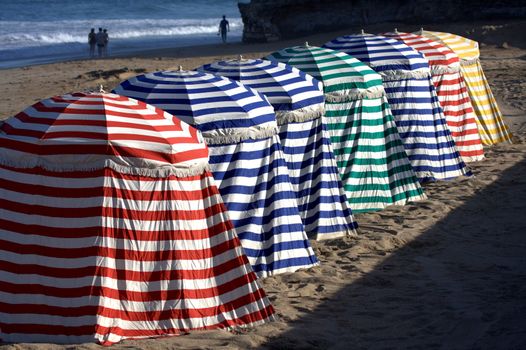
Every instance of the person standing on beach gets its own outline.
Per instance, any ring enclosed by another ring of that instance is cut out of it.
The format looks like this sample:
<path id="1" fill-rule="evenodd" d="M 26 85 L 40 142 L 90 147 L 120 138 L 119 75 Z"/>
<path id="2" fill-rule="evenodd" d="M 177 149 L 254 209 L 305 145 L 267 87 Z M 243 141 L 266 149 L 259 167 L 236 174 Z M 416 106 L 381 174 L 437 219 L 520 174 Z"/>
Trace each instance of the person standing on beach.
<path id="1" fill-rule="evenodd" d="M 96 35 L 96 41 L 98 52 L 98 56 L 99 58 L 102 57 L 104 50 L 105 37 L 101 27 L 99 30 L 97 34 Z"/>
<path id="2" fill-rule="evenodd" d="M 229 26 L 229 22 L 226 20 L 226 16 L 224 15 L 223 14 L 223 18 L 220 22 L 219 27 L 219 34 L 221 35 L 223 43 L 226 43 L 227 37 L 227 32 L 231 31 L 230 30 Z"/>
<path id="3" fill-rule="evenodd" d="M 88 42 L 90 49 L 90 58 L 94 58 L 95 54 L 95 48 L 97 40 L 96 39 L 95 29 L 93 27 L 88 35 Z"/>
<path id="4" fill-rule="evenodd" d="M 108 52 L 109 36 L 107 32 L 107 29 L 104 29 L 103 31 L 104 43 L 103 50 L 103 54 L 106 58 L 108 56 Z"/>

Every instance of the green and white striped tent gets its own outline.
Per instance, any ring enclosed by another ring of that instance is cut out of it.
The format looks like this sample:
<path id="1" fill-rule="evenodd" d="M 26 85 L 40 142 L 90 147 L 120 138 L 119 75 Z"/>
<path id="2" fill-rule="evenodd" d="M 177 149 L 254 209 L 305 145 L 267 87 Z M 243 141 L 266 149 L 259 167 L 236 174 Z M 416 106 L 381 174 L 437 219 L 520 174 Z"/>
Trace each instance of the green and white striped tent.
<path id="1" fill-rule="evenodd" d="M 299 69 L 323 82 L 326 101 L 326 113 L 325 118 L 344 188 L 353 211 L 360 212 L 379 210 L 393 204 L 403 205 L 410 201 L 420 200 L 426 198 L 411 166 L 398 133 L 382 84 L 381 76 L 358 60 L 344 53 L 328 49 L 306 45 L 282 49 L 266 57 L 268 59 L 283 62 Z"/>

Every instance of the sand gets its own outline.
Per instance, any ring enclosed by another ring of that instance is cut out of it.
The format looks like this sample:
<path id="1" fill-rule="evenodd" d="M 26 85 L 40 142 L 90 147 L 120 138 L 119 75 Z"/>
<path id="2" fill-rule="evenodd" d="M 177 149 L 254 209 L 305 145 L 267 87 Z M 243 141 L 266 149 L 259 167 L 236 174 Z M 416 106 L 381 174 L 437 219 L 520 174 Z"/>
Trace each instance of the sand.
<path id="1" fill-rule="evenodd" d="M 401 207 L 391 207 L 380 212 L 356 215 L 360 228 L 358 237 L 313 243 L 321 263 L 320 267 L 264 279 L 262 283 L 279 315 L 279 321 L 236 334 L 224 331 L 195 332 L 185 336 L 121 342 L 113 349 L 244 349 L 248 348 L 281 349 L 524 349 L 526 345 L 526 156 L 526 63 L 525 22 L 441 25 L 425 27 L 436 30 L 452 31 L 481 40 L 482 64 L 508 124 L 515 134 L 514 144 L 502 144 L 486 149 L 486 160 L 470 164 L 475 177 L 424 185 L 429 200 Z M 2 103 L 0 107 L 0 119 L 4 119 L 42 98 L 79 90 L 96 89 L 100 83 L 108 91 L 123 79 L 141 72 L 182 67 L 190 69 L 213 60 L 242 54 L 246 57 L 260 57 L 276 49 L 308 41 L 317 46 L 337 35 L 356 31 L 352 28 L 347 31 L 322 34 L 291 41 L 257 45 L 232 45 L 138 53 L 135 57 L 69 62 L 0 71 Z M 15 349 L 99 349 L 97 344 L 62 345 L 43 344 L 4 344 L 0 350 Z M 374 26 L 371 32 L 391 29 L 394 25 Z M 398 30 L 416 30 L 419 26 L 405 27 L 398 24 Z"/>

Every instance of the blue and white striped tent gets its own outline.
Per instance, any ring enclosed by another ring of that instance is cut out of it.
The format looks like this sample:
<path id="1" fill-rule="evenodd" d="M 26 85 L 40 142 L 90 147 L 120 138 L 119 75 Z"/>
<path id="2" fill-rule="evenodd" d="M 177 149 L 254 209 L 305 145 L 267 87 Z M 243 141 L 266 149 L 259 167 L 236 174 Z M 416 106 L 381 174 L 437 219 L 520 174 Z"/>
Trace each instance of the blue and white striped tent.
<path id="1" fill-rule="evenodd" d="M 396 121 L 397 127 L 412 165 L 420 181 L 444 179 L 449 179 L 464 175 L 472 175 L 462 160 L 456 147 L 445 119 L 433 84 L 431 80 L 429 64 L 422 54 L 399 41 L 381 36 L 361 33 L 339 37 L 325 44 L 324 47 L 342 51 L 358 59 L 367 64 L 382 76 L 384 87 Z"/>
<path id="2" fill-rule="evenodd" d="M 286 48 L 271 54 L 269 59 L 286 63 L 314 76 L 322 82 L 326 100 L 324 122 L 327 126 L 343 185 L 352 210 L 362 212 L 379 210 L 393 204 L 403 205 L 409 202 L 426 198 L 410 164 L 400 138 L 383 89 L 381 77 L 366 65 L 346 54 L 338 51 L 307 45 Z"/>
<path id="3" fill-rule="evenodd" d="M 322 120 L 324 109 L 324 98 L 322 86 L 319 81 L 295 68 L 282 63 L 256 59 L 245 59 L 241 58 L 217 62 L 201 66 L 198 70 L 228 77 L 257 90 L 265 95 L 274 108 L 279 129 L 279 135 L 289 170 L 289 174 L 297 195 L 300 212 L 307 234 L 319 240 L 340 237 L 354 233 L 357 225 L 353 218 L 344 193 L 326 127 Z"/>
<path id="4" fill-rule="evenodd" d="M 289 177 L 286 163 L 279 139 L 274 111 L 264 96 L 236 81 L 202 72 L 180 71 L 165 71 L 136 76 L 121 83 L 114 91 L 119 94 L 147 102 L 167 111 L 200 130 L 209 148 L 211 169 L 247 256 L 256 273 L 261 277 L 310 267 L 317 264 L 317 260 L 306 236 L 297 205 L 296 196 Z"/>

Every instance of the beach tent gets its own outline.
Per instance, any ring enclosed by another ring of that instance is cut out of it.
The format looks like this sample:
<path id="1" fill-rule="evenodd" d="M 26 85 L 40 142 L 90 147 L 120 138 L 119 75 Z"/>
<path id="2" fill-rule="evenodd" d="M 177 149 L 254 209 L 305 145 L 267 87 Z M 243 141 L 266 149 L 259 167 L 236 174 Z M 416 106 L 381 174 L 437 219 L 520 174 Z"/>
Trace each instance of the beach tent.
<path id="1" fill-rule="evenodd" d="M 324 98 L 321 83 L 312 77 L 295 68 L 282 63 L 258 59 L 240 59 L 225 60 L 202 66 L 198 70 L 234 79 L 264 94 L 275 109 L 280 139 L 289 170 L 289 175 L 297 196 L 300 212 L 307 234 L 319 240 L 344 236 L 355 232 L 356 224 L 353 218 L 344 193 L 326 127 L 322 120 L 324 112 Z"/>
<path id="2" fill-rule="evenodd" d="M 424 55 L 429 62 L 432 79 L 436 89 L 439 101 L 444 113 L 449 128 L 458 150 L 464 161 L 469 162 L 484 159 L 484 154 L 475 116 L 465 81 L 460 71 L 460 61 L 458 56 L 450 49 L 441 43 L 416 34 L 399 32 L 395 30 L 394 32 L 384 33 L 382 35 L 401 41 Z"/>
<path id="3" fill-rule="evenodd" d="M 327 126 L 342 181 L 352 210 L 358 212 L 378 210 L 392 204 L 402 205 L 425 197 L 412 169 L 399 136 L 383 89 L 381 77 L 361 62 L 343 53 L 307 45 L 287 48 L 269 55 L 268 59 L 283 62 L 297 68 L 321 81 L 324 89 L 326 114 L 323 118 Z"/>
<path id="4" fill-rule="evenodd" d="M 491 145 L 503 142 L 511 142 L 512 135 L 508 131 L 499 108 L 484 74 L 479 58 L 480 54 L 477 42 L 458 35 L 447 33 L 422 30 L 416 33 L 432 40 L 440 42 L 447 46 L 459 56 L 462 74 L 467 84 L 468 90 L 478 123 L 478 127 L 482 143 L 486 145 Z"/>
<path id="5" fill-rule="evenodd" d="M 273 311 L 244 254 L 208 167 L 208 151 L 198 131 L 167 113 L 138 101 L 113 94 L 77 93 L 43 100 L 7 120 L 0 129 L 0 337 L 3 342 L 75 343 L 97 341 L 106 345 L 125 339 L 184 334 L 192 330 L 231 328 L 254 325 L 273 319 Z"/>
<path id="6" fill-rule="evenodd" d="M 394 115 L 397 127 L 414 170 L 418 178 L 422 181 L 448 179 L 470 174 L 456 148 L 439 103 L 434 86 L 431 80 L 429 65 L 424 56 L 408 46 L 396 40 L 380 36 L 362 33 L 362 34 L 342 36 L 327 43 L 323 46 L 347 53 L 367 64 L 382 76 L 386 94 Z"/>
<path id="7" fill-rule="evenodd" d="M 211 169 L 219 189 L 252 267 L 260 277 L 316 266 L 317 261 L 303 227 L 294 190 L 289 178 L 287 166 L 280 143 L 274 111 L 264 96 L 236 81 L 206 73 L 180 70 L 166 71 L 136 76 L 123 82 L 115 89 L 117 93 L 148 102 L 173 114 L 200 130 L 209 148 Z"/>

